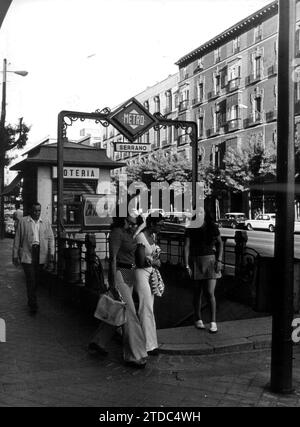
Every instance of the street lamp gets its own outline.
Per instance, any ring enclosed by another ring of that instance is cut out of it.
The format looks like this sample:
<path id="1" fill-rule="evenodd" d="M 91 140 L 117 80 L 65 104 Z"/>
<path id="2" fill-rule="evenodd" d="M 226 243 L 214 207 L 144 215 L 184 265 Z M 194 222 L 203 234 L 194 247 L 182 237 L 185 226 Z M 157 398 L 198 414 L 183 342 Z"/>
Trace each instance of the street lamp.
<path id="1" fill-rule="evenodd" d="M 5 234 L 4 217 L 4 196 L 2 195 L 4 188 L 4 177 L 5 155 L 6 151 L 5 149 L 4 142 L 0 140 L 0 239 L 3 239 Z M 0 124 L 0 135 L 4 135 L 5 124 L 6 112 L 6 81 L 7 73 L 10 72 L 21 76 L 25 76 L 29 73 L 23 70 L 19 71 L 7 70 L 7 61 L 5 58 L 3 61 L 3 67 L 2 74 L 3 72 L 2 93 L 2 102 Z"/>

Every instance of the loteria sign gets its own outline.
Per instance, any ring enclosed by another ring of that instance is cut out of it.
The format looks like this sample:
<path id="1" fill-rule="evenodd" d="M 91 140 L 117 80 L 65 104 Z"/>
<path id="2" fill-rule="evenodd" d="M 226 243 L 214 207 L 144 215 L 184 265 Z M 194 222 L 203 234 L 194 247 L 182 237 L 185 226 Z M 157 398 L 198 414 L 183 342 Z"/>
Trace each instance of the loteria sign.
<path id="1" fill-rule="evenodd" d="M 83 167 L 64 167 L 63 170 L 63 178 L 84 179 L 99 179 L 99 168 Z M 53 173 L 53 178 L 57 178 L 57 168 L 58 167 L 54 166 L 52 171 Z"/>

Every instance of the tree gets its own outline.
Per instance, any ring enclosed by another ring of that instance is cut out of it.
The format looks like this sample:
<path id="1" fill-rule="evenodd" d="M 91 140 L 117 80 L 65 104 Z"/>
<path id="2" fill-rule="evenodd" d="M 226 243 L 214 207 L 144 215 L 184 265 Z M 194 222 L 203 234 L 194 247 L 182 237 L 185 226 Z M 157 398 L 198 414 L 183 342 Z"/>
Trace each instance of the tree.
<path id="1" fill-rule="evenodd" d="M 259 184 L 263 182 L 267 179 L 272 180 L 276 177 L 276 149 L 275 144 L 269 144 L 266 148 L 260 141 L 250 142 L 241 149 L 234 150 L 229 147 L 224 160 L 225 168 L 223 174 L 223 178 L 227 187 L 231 189 L 234 192 L 249 191 L 252 184 Z"/>
<path id="2" fill-rule="evenodd" d="M 161 150 L 159 150 L 143 162 L 137 164 L 127 165 L 126 171 L 130 181 L 143 181 L 149 189 L 152 182 L 166 182 L 170 184 L 174 182 L 191 182 L 192 178 L 192 163 L 186 158 L 176 154 L 166 154 Z"/>
<path id="3" fill-rule="evenodd" d="M 10 158 L 9 153 L 13 148 L 19 149 L 23 148 L 27 142 L 29 129 L 26 124 L 23 123 L 21 118 L 18 126 L 13 126 L 9 124 L 5 126 L 0 126 L 0 195 L 1 195 L 4 189 L 4 172 L 5 166 L 9 165 L 11 161 L 11 156 Z M 4 226 L 4 197 L 0 196 L 0 237 L 3 240 L 5 231 Z"/>

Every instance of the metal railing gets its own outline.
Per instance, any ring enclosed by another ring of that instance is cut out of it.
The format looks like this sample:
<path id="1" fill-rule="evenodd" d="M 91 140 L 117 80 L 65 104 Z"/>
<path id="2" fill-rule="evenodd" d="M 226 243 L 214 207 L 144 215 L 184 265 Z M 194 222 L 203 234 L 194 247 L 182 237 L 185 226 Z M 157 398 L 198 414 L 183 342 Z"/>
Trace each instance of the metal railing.
<path id="1" fill-rule="evenodd" d="M 108 269 L 109 263 L 109 230 L 94 234 L 88 234 L 84 237 L 80 238 L 63 238 L 63 254 L 64 258 L 62 275 L 64 282 L 84 286 L 94 287 L 89 282 L 97 264 L 101 264 L 100 268 L 104 276 L 104 281 L 107 282 Z M 223 246 L 223 256 L 222 260 L 224 268 L 224 274 L 231 276 L 244 275 L 250 274 L 250 270 L 256 269 L 259 261 L 259 255 L 257 251 L 244 245 L 240 246 L 235 237 L 222 236 Z M 185 237 L 184 232 L 170 231 L 162 231 L 158 237 L 158 243 L 161 248 L 161 260 L 163 264 L 182 266 L 184 265 L 184 243 Z"/>

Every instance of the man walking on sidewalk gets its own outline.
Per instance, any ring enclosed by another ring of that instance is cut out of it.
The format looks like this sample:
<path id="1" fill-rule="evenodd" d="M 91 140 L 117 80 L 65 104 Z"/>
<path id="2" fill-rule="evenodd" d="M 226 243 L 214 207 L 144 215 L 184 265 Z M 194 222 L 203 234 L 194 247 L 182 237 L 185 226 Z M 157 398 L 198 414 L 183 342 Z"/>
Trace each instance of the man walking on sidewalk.
<path id="1" fill-rule="evenodd" d="M 39 280 L 41 269 L 46 265 L 53 264 L 54 256 L 54 235 L 50 223 L 46 220 L 40 218 L 41 210 L 41 203 L 35 202 L 32 206 L 30 215 L 23 217 L 20 221 L 17 228 L 13 245 L 13 263 L 16 267 L 21 262 L 25 274 L 29 309 L 31 314 L 35 314 L 38 308 L 36 292 Z"/>

